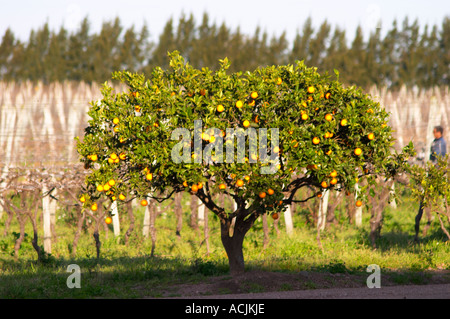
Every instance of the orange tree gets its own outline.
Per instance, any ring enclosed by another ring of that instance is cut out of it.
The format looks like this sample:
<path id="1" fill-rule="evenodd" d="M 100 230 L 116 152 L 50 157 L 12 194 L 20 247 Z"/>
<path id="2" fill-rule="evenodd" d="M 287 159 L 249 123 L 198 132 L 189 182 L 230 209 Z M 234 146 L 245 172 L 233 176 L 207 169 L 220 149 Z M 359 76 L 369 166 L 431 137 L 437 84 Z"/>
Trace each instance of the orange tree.
<path id="1" fill-rule="evenodd" d="M 161 202 L 176 192 L 187 191 L 193 193 L 219 218 L 221 226 L 221 239 L 228 256 L 231 274 L 244 272 L 244 261 L 242 247 L 245 235 L 259 216 L 266 213 L 276 216 L 295 200 L 295 193 L 303 187 L 313 187 L 319 193 L 326 189 L 354 192 L 357 179 L 367 178 L 369 184 L 375 182 L 374 175 L 392 176 L 402 167 L 408 152 L 392 153 L 393 140 L 390 127 L 386 123 L 389 116 L 382 107 L 356 87 L 348 88 L 300 62 L 294 64 L 259 68 L 252 72 L 227 74 L 229 63 L 225 58 L 217 71 L 193 68 L 176 52 L 170 54 L 170 69 L 166 70 L 156 67 L 147 80 L 144 75 L 117 71 L 112 77 L 125 83 L 129 89 L 117 93 L 106 82 L 102 89 L 103 99 L 92 103 L 88 114 L 91 118 L 82 141 L 78 141 L 77 148 L 85 165 L 93 170 L 87 178 L 83 198 L 85 207 L 92 207 L 100 196 L 108 196 L 111 200 L 139 198 L 144 206 L 148 197 Z M 236 203 L 236 210 L 230 212 L 215 201 L 215 195 L 221 192 L 230 195 Z M 361 194 L 366 192 L 362 186 Z"/>

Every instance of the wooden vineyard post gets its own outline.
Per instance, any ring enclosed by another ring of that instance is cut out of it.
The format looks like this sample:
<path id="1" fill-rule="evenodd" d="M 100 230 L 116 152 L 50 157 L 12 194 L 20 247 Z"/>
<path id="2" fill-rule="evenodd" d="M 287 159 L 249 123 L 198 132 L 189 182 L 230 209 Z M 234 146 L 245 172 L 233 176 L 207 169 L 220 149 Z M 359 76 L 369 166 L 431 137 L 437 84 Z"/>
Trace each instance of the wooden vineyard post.
<path id="1" fill-rule="evenodd" d="M 288 206 L 285 212 L 284 213 L 284 217 L 286 228 L 286 232 L 289 236 L 293 234 L 293 223 L 292 218 L 291 205 L 288 205 Z"/>
<path id="2" fill-rule="evenodd" d="M 112 204 L 111 211 L 113 226 L 114 236 L 118 238 L 120 235 L 120 222 L 118 209 L 116 200 Z"/>
<path id="3" fill-rule="evenodd" d="M 43 222 L 43 226 L 44 234 L 43 238 L 44 244 L 44 249 L 45 253 L 50 254 L 51 254 L 51 235 L 52 237 L 51 230 L 51 223 L 50 202 L 50 196 L 47 194 L 49 190 L 47 186 L 48 185 L 44 185 L 42 189 L 42 193 L 43 195 L 42 200 Z"/>
<path id="4" fill-rule="evenodd" d="M 320 198 L 318 215 L 317 226 L 317 227 L 319 231 L 323 231 L 325 229 L 327 213 L 329 196 L 330 192 L 329 190 L 325 190 L 322 197 Z"/>
<path id="5" fill-rule="evenodd" d="M 198 225 L 200 226 L 204 226 L 204 222 L 205 206 L 201 201 L 202 200 L 198 199 Z"/>

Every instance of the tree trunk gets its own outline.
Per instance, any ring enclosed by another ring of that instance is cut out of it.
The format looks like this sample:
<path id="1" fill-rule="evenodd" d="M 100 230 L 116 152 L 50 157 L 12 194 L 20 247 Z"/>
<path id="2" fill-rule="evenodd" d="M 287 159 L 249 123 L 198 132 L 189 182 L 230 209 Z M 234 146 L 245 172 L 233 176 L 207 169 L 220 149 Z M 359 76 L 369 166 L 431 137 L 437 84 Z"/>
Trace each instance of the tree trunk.
<path id="1" fill-rule="evenodd" d="M 230 274 L 233 276 L 241 274 L 244 272 L 245 268 L 243 253 L 243 241 L 245 237 L 246 232 L 243 228 L 236 225 L 234 229 L 233 235 L 231 238 L 229 234 L 231 223 L 230 219 L 229 221 L 221 223 L 221 239 L 229 260 Z"/>
<path id="2" fill-rule="evenodd" d="M 210 254 L 210 250 L 209 235 L 209 231 L 208 214 L 208 209 L 205 209 L 204 216 L 204 235 L 206 247 L 206 255 L 209 256 Z"/>
<path id="3" fill-rule="evenodd" d="M 195 195 L 191 195 L 190 206 L 191 213 L 190 216 L 190 227 L 195 230 L 198 230 L 198 222 L 197 213 L 198 203 L 197 198 Z"/>
<path id="4" fill-rule="evenodd" d="M 362 226 L 362 206 L 358 207 L 356 207 L 355 210 L 354 218 L 355 222 L 355 226 L 360 227 Z M 357 183 L 355 186 L 357 195 L 359 192 L 359 186 Z"/>
<path id="5" fill-rule="evenodd" d="M 19 251 L 22 243 L 25 237 L 25 217 L 23 216 L 18 212 L 17 213 L 17 219 L 19 223 L 20 229 L 20 234 L 18 238 L 15 243 L 14 250 L 15 259 L 18 260 L 19 255 Z"/>
<path id="6" fill-rule="evenodd" d="M 174 197 L 174 210 L 176 218 L 176 235 L 179 239 L 181 237 L 182 221 L 182 206 L 181 202 L 182 198 L 182 193 L 180 192 L 178 193 L 176 193 Z"/>
<path id="7" fill-rule="evenodd" d="M 100 257 L 100 250 L 101 244 L 98 231 L 98 226 L 96 226 L 96 228 L 93 234 L 94 240 L 95 238 L 96 254 L 98 260 Z M 98 221 L 97 224 L 99 223 Z"/>
<path id="8" fill-rule="evenodd" d="M 135 218 L 134 216 L 131 202 L 129 202 L 125 205 L 127 206 L 127 211 L 129 216 L 130 222 L 130 224 L 126 232 L 125 231 L 124 239 L 125 245 L 128 245 L 129 239 L 134 229 L 135 223 Z"/>
<path id="9" fill-rule="evenodd" d="M 269 243 L 269 230 L 267 218 L 267 214 L 262 214 L 263 233 L 264 234 L 263 245 L 263 249 L 265 249 Z"/>
<path id="10" fill-rule="evenodd" d="M 82 231 L 83 225 L 85 218 L 86 215 L 85 212 L 81 213 L 81 208 L 77 208 L 79 218 L 77 224 L 77 231 L 76 231 L 72 246 L 72 256 L 75 257 L 76 255 L 77 247 L 80 236 Z"/>
<path id="11" fill-rule="evenodd" d="M 7 218 L 5 222 L 5 226 L 3 234 L 3 236 L 7 236 L 9 228 L 14 216 L 14 213 L 12 211 L 8 210 L 5 209 L 5 210 L 7 214 Z"/>

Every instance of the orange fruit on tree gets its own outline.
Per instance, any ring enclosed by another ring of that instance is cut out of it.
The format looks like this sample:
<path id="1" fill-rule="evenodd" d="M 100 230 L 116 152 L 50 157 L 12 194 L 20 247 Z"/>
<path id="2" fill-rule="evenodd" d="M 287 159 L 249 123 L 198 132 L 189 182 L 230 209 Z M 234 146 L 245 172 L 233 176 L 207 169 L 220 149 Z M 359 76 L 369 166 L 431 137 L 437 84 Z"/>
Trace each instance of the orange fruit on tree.
<path id="1" fill-rule="evenodd" d="M 125 141 L 125 140 L 122 136 L 119 140 L 120 143 L 124 143 Z"/>
<path id="2" fill-rule="evenodd" d="M 97 161 L 98 157 L 96 154 L 92 154 L 94 155 L 90 155 L 91 162 L 92 161 Z"/>
<path id="3" fill-rule="evenodd" d="M 333 177 L 337 177 L 337 172 L 338 171 L 334 170 L 330 173 L 330 177 L 335 178 Z"/>
<path id="4" fill-rule="evenodd" d="M 222 105 L 218 105 L 217 108 L 217 110 L 219 113 L 224 111 L 224 106 Z"/>
<path id="5" fill-rule="evenodd" d="M 262 199 L 266 197 L 266 193 L 264 192 L 260 192 L 259 195 L 260 198 Z"/>
<path id="6" fill-rule="evenodd" d="M 361 148 L 357 148 L 354 150 L 354 154 L 358 156 L 359 156 L 363 153 L 362 152 Z"/>
<path id="7" fill-rule="evenodd" d="M 122 153 L 119 154 L 119 159 L 121 160 L 125 160 L 126 158 L 126 154 L 122 152 Z"/>
<path id="8" fill-rule="evenodd" d="M 91 210 L 94 211 L 96 211 L 98 208 L 97 204 L 95 203 L 94 202 L 91 206 Z"/>
<path id="9" fill-rule="evenodd" d="M 236 105 L 237 108 L 242 108 L 243 106 L 243 102 L 239 100 L 238 100 L 235 105 Z"/>
<path id="10" fill-rule="evenodd" d="M 267 192 L 269 195 L 273 195 L 275 191 L 273 189 L 269 188 L 267 191 Z"/>
<path id="11" fill-rule="evenodd" d="M 304 112 L 301 116 L 302 120 L 307 120 L 308 119 L 308 115 L 305 113 Z"/>
<path id="12" fill-rule="evenodd" d="M 361 207 L 362 205 L 363 204 L 361 200 L 357 200 L 356 203 L 356 205 L 357 207 Z"/>
<path id="13" fill-rule="evenodd" d="M 125 194 L 124 196 L 121 192 L 121 194 L 119 194 L 119 199 L 123 201 L 124 200 L 126 199 Z"/>
<path id="14" fill-rule="evenodd" d="M 117 157 L 114 161 L 114 163 L 119 163 L 120 161 L 119 157 L 118 159 Z"/>
<path id="15" fill-rule="evenodd" d="M 329 99 L 331 95 L 330 91 L 329 93 L 328 91 L 325 95 L 325 99 Z"/>
<path id="16" fill-rule="evenodd" d="M 219 189 L 221 190 L 225 190 L 226 189 L 226 185 L 223 183 L 219 185 Z"/>
<path id="17" fill-rule="evenodd" d="M 139 113 L 141 111 L 141 107 L 138 105 L 135 106 L 135 111 Z"/>
<path id="18" fill-rule="evenodd" d="M 325 181 L 324 180 L 321 184 L 322 188 L 327 188 L 328 186 L 327 182 Z"/>
<path id="19" fill-rule="evenodd" d="M 79 198 L 80 202 L 84 203 L 86 200 L 84 196 L 85 195 L 83 195 Z"/>
<path id="20" fill-rule="evenodd" d="M 345 119 L 342 119 L 340 123 L 341 126 L 346 126 L 348 123 L 349 122 Z"/>
<path id="21" fill-rule="evenodd" d="M 184 181 L 183 184 L 184 187 L 188 187 L 187 181 Z"/>
<path id="22" fill-rule="evenodd" d="M 332 121 L 333 117 L 332 114 L 326 114 L 325 116 L 325 120 L 328 121 Z"/>
<path id="23" fill-rule="evenodd" d="M 206 90 L 205 89 L 201 89 L 200 91 L 200 95 L 204 96 L 206 94 Z"/>
<path id="24" fill-rule="evenodd" d="M 118 156 L 114 153 L 113 152 L 110 156 L 110 158 L 114 160 L 118 158 Z"/>
<path id="25" fill-rule="evenodd" d="M 243 178 L 248 182 L 250 180 L 250 176 L 247 175 Z"/>
<path id="26" fill-rule="evenodd" d="M 98 192 L 103 192 L 104 188 L 103 189 L 103 185 L 98 185 L 96 189 L 97 189 Z"/>
<path id="27" fill-rule="evenodd" d="M 250 122 L 248 120 L 244 120 L 243 122 L 243 126 L 247 128 L 248 127 L 250 126 Z"/>
<path id="28" fill-rule="evenodd" d="M 112 218 L 108 216 L 108 217 L 105 218 L 105 223 L 109 225 L 110 224 L 112 223 Z"/>
<path id="29" fill-rule="evenodd" d="M 113 129 L 114 132 L 117 133 L 119 132 L 119 126 L 115 126 Z"/>
<path id="30" fill-rule="evenodd" d="M 247 104 L 250 106 L 254 106 L 256 104 L 255 101 L 256 100 L 253 100 L 249 103 Z"/>
<path id="31" fill-rule="evenodd" d="M 311 94 L 315 92 L 315 88 L 313 86 L 309 86 L 307 89 L 307 92 Z"/>
<path id="32" fill-rule="evenodd" d="M 338 180 L 335 178 L 333 178 L 330 182 L 331 185 L 333 185 L 337 184 Z"/>
<path id="33" fill-rule="evenodd" d="M 280 149 L 278 146 L 275 146 L 273 150 L 274 153 L 279 153 Z"/>
<path id="34" fill-rule="evenodd" d="M 240 179 L 239 178 L 236 182 L 236 186 L 241 187 L 244 185 L 244 181 Z"/>
<path id="35" fill-rule="evenodd" d="M 374 140 L 375 138 L 375 137 L 374 133 L 369 133 L 368 136 L 369 141 L 370 140 Z"/>
<path id="36" fill-rule="evenodd" d="M 113 195 L 111 198 L 112 201 L 116 201 L 117 197 L 116 199 L 116 196 Z"/>
<path id="37" fill-rule="evenodd" d="M 251 93 L 251 97 L 252 99 L 256 99 L 258 97 L 258 93 L 255 91 Z"/>
<path id="38" fill-rule="evenodd" d="M 114 181 L 116 180 L 112 179 L 108 181 L 108 183 L 112 188 L 114 186 L 116 182 Z"/>
<path id="39" fill-rule="evenodd" d="M 197 184 L 193 184 L 191 187 L 192 192 L 194 192 L 194 193 L 198 191 L 198 187 Z"/>
<path id="40" fill-rule="evenodd" d="M 106 192 L 110 190 L 110 186 L 108 183 L 103 186 L 103 190 Z"/>
<path id="41" fill-rule="evenodd" d="M 153 177 L 152 173 L 148 173 L 147 175 L 146 173 L 146 179 L 150 181 L 154 178 Z"/>
<path id="42" fill-rule="evenodd" d="M 319 198 L 323 197 L 322 196 L 322 193 L 318 193 L 317 196 Z"/>
<path id="43" fill-rule="evenodd" d="M 270 215 L 272 216 L 271 217 L 275 220 L 277 220 L 279 217 L 278 213 L 274 213 Z"/>
<path id="44" fill-rule="evenodd" d="M 278 76 L 276 84 L 279 85 L 283 84 L 282 83 L 282 79 L 279 77 Z"/>
<path id="45" fill-rule="evenodd" d="M 198 190 L 199 189 L 202 189 L 203 187 L 202 181 L 201 183 L 200 181 L 197 185 Z"/>
<path id="46" fill-rule="evenodd" d="M 327 155 L 331 155 L 332 151 L 330 148 L 325 154 Z"/>
<path id="47" fill-rule="evenodd" d="M 148 201 L 144 199 L 143 200 L 142 199 L 140 203 L 141 205 L 142 206 L 147 206 L 148 205 Z"/>
<path id="48" fill-rule="evenodd" d="M 320 139 L 318 137 L 314 137 L 312 141 L 314 145 L 315 144 L 316 145 L 320 143 Z"/>
<path id="49" fill-rule="evenodd" d="M 211 135 L 209 139 L 209 140 L 210 143 L 214 143 L 216 139 L 217 138 L 213 135 Z"/>
<path id="50" fill-rule="evenodd" d="M 117 117 L 113 119 L 113 122 L 116 126 L 118 124 L 120 120 L 119 121 L 119 117 L 118 119 Z"/>

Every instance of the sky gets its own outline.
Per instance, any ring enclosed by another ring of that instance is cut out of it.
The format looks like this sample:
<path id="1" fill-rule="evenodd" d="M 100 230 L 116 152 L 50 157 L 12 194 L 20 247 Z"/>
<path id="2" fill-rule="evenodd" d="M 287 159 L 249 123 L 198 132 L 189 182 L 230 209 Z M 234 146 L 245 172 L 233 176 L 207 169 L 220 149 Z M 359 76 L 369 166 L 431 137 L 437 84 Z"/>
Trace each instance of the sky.
<path id="1" fill-rule="evenodd" d="M 172 17 L 176 22 L 182 13 L 193 14 L 198 24 L 200 23 L 204 12 L 208 13 L 211 20 L 219 24 L 223 22 L 234 30 L 239 25 L 243 33 L 252 35 L 258 25 L 270 35 L 279 35 L 285 30 L 290 41 L 294 38 L 297 30 L 301 30 L 304 21 L 310 16 L 316 29 L 326 19 L 333 27 L 338 26 L 346 30 L 348 39 L 353 37 L 357 26 L 361 25 L 366 37 L 377 27 L 381 27 L 381 31 L 390 29 L 394 18 L 401 22 L 407 15 L 411 21 L 417 18 L 421 26 L 440 24 L 445 16 L 450 16 L 450 0 L 381 0 L 375 1 L 337 0 L 291 0 L 261 1 L 229 0 L 224 1 L 202 0 L 146 0 L 0 0 L 0 38 L 9 26 L 20 40 L 26 41 L 32 28 L 37 29 L 47 22 L 52 30 L 57 30 L 62 25 L 70 31 L 76 31 L 83 17 L 88 16 L 91 23 L 91 31 L 98 31 L 103 21 L 111 20 L 119 16 L 124 27 L 134 25 L 139 29 L 145 21 L 149 27 L 151 39 L 156 41 L 168 19 Z"/>

